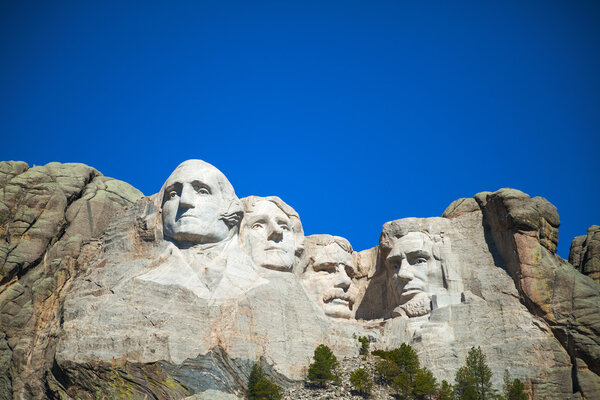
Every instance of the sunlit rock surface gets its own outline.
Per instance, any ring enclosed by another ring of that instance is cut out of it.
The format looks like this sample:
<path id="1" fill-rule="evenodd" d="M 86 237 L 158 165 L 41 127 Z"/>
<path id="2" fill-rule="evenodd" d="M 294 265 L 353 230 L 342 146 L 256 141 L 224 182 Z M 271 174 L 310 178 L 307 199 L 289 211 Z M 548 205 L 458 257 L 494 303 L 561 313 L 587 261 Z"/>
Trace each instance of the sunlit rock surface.
<path id="1" fill-rule="evenodd" d="M 569 263 L 582 273 L 592 278 L 597 282 L 600 282 L 600 226 L 596 225 L 592 225 L 588 230 L 587 235 L 577 236 L 572 242 L 569 255 Z"/>
<path id="2" fill-rule="evenodd" d="M 438 379 L 452 380 L 471 346 L 480 346 L 486 355 L 496 389 L 501 387 L 504 370 L 523 381 L 533 398 L 599 398 L 600 285 L 555 254 L 560 221 L 556 210 L 547 200 L 507 188 L 452 202 L 442 217 L 401 219 L 384 224 L 378 247 L 357 252 L 345 238 L 328 235 L 304 236 L 300 216 L 278 196 L 238 199 L 231 183 L 218 169 L 197 159 L 181 163 L 155 196 L 146 197 L 125 183 L 104 177 L 96 170 L 80 164 L 54 164 L 32 168 L 20 162 L 0 162 L 0 359 L 0 399 L 92 398 L 229 399 L 242 397 L 251 366 L 260 359 L 268 376 L 284 387 L 304 378 L 315 347 L 325 342 L 339 358 L 358 356 L 357 335 L 370 337 L 372 349 L 390 349 L 409 342 Z M 595 240 L 594 233 L 573 252 L 580 265 Z"/>

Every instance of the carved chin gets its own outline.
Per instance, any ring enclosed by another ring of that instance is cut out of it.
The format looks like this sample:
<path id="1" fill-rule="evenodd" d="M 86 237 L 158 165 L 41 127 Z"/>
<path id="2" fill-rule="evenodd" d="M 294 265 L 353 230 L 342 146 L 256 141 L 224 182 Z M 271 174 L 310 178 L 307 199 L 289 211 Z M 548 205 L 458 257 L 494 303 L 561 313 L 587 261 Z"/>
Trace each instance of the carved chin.
<path id="1" fill-rule="evenodd" d="M 429 295 L 425 293 L 420 293 L 404 304 L 399 306 L 400 314 L 409 317 L 414 317 L 423 316 L 429 314 L 431 310 L 431 301 Z"/>

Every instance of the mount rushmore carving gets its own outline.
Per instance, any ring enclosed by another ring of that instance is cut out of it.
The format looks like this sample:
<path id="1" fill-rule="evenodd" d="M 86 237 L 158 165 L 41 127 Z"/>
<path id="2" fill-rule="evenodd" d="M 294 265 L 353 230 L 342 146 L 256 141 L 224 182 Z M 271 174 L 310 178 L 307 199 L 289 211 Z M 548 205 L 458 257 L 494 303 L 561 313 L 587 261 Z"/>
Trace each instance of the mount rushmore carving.
<path id="1" fill-rule="evenodd" d="M 166 180 L 160 192 L 148 197 L 83 165 L 55 164 L 29 169 L 20 164 L 1 163 L 5 210 L 2 233 L 10 251 L 3 264 L 0 298 L 0 316 L 4 325 L 0 348 L 12 361 L 0 365 L 9 388 L 3 392 L 18 398 L 76 397 L 93 398 L 94 394 L 126 389 L 131 398 L 193 398 L 208 390 L 240 395 L 252 364 L 261 359 L 270 377 L 283 386 L 303 378 L 315 346 L 325 343 L 340 357 L 357 355 L 356 335 L 369 337 L 373 348 L 390 349 L 409 342 L 438 379 L 451 380 L 471 346 L 480 346 L 487 355 L 498 388 L 505 370 L 524 381 L 533 398 L 593 398 L 600 394 L 600 285 L 555 255 L 559 221 L 556 209 L 544 199 L 510 189 L 481 193 L 470 199 L 456 200 L 440 217 L 403 219 L 384 223 L 377 247 L 357 252 L 345 238 L 324 234 L 305 236 L 300 216 L 278 196 L 238 198 L 231 183 L 216 167 L 196 159 L 181 163 Z M 47 196 L 64 199 L 66 217 L 53 217 L 54 231 L 35 228 L 48 214 L 31 219 L 30 236 L 18 235 L 21 208 L 36 209 L 27 191 L 41 180 L 37 169 L 57 182 Z M 39 297 L 42 281 L 54 288 L 50 297 Z M 18 259 L 20 246 L 29 250 L 29 258 Z M 26 298 L 37 305 L 28 309 Z"/>
<path id="2" fill-rule="evenodd" d="M 360 303 L 355 285 L 350 277 L 356 276 L 352 246 L 344 238 L 325 235 L 316 235 L 305 240 L 299 216 L 291 207 L 275 196 L 263 198 L 254 196 L 238 199 L 232 186 L 225 176 L 213 166 L 200 160 L 188 160 L 179 165 L 166 181 L 160 194 L 163 238 L 178 248 L 171 251 L 177 257 L 136 278 L 166 285 L 176 285 L 187 288 L 200 297 L 212 299 L 227 299 L 236 297 L 267 281 L 261 274 L 261 268 L 297 274 L 307 294 L 328 316 L 336 318 L 355 318 L 354 305 Z M 425 227 L 408 227 L 387 223 L 380 238 L 384 268 L 382 272 L 389 296 L 385 299 L 383 309 L 392 310 L 392 316 L 417 317 L 427 315 L 431 310 L 432 296 L 436 304 L 450 305 L 460 303 L 462 284 L 459 273 L 449 259 L 451 255 L 449 239 L 444 240 L 443 232 L 432 237 Z"/>

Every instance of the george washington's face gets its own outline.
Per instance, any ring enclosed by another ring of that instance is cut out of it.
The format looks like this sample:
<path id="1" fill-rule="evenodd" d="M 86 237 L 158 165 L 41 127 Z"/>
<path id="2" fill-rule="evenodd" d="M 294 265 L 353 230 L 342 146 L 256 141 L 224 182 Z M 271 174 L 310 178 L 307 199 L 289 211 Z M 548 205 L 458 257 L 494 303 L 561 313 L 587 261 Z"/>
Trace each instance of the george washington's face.
<path id="1" fill-rule="evenodd" d="M 221 217 L 228 204 L 222 189 L 228 185 L 223 184 L 226 179 L 221 172 L 209 164 L 196 160 L 190 160 L 181 164 L 171 175 L 165 184 L 164 197 L 162 208 L 163 231 L 164 236 L 172 239 L 177 242 L 195 244 L 220 242 L 229 236 L 230 229 Z"/>
<path id="2" fill-rule="evenodd" d="M 296 244 L 291 222 L 289 218 L 277 205 L 270 201 L 266 200 L 256 202 L 251 211 L 246 213 L 242 222 L 240 234 L 240 238 L 243 244 L 250 254 L 255 264 L 266 268 L 284 271 L 291 271 L 294 265 Z"/>

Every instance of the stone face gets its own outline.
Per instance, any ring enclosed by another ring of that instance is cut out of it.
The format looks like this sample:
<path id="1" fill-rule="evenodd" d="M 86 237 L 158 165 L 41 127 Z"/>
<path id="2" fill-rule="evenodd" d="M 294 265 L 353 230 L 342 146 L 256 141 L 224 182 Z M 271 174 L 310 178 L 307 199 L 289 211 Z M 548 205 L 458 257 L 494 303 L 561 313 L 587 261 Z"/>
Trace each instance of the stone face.
<path id="1" fill-rule="evenodd" d="M 577 270 L 593 279 L 600 284 L 600 226 L 596 225 L 592 225 L 588 230 L 587 235 L 575 237 L 572 243 L 569 255 L 569 263 L 574 266 Z"/>
<path id="2" fill-rule="evenodd" d="M 299 214 L 277 197 L 248 196 L 240 201 L 226 177 L 214 167 L 197 159 L 183 162 L 167 180 L 159 193 L 147 198 L 127 184 L 102 176 L 97 170 L 80 164 L 56 164 L 31 168 L 20 162 L 0 163 L 0 399 L 95 398 L 242 399 L 252 364 L 260 362 L 271 380 L 288 389 L 287 398 L 295 398 L 316 346 L 326 343 L 340 360 L 358 360 L 358 336 L 368 336 L 372 349 L 392 349 L 404 342 L 411 344 L 426 367 L 439 379 L 452 381 L 472 345 L 481 347 L 493 372 L 493 385 L 500 390 L 505 369 L 524 382 L 533 399 L 599 398 L 600 320 L 600 285 L 555 255 L 560 221 L 556 210 L 547 200 L 508 188 L 454 201 L 440 218 L 407 218 L 385 223 L 377 246 L 357 253 L 346 239 L 329 235 L 304 236 Z M 572 261 L 594 260 L 595 228 L 573 245 Z M 350 398 L 345 384 L 331 392 L 332 397 Z"/>
<path id="3" fill-rule="evenodd" d="M 315 303 L 319 305 L 327 316 L 334 318 L 351 318 L 354 314 L 353 310 L 357 299 L 357 289 L 351 277 L 356 275 L 354 264 L 352 247 L 346 239 L 329 235 L 311 235 L 306 238 L 306 250 L 307 262 L 304 269 L 301 273 L 301 281 L 306 291 Z"/>
<path id="4" fill-rule="evenodd" d="M 480 346 L 487 356 L 488 364 L 494 373 L 493 380 L 496 387 L 500 388 L 504 369 L 523 380 L 535 393 L 537 398 L 549 397 L 568 398 L 572 395 L 571 366 L 568 354 L 553 335 L 547 323 L 532 315 L 519 300 L 519 295 L 512 279 L 505 269 L 494 243 L 485 234 L 482 211 L 474 211 L 451 218 L 409 218 L 385 223 L 380 239 L 379 252 L 374 268 L 376 272 L 369 278 L 365 294 L 357 309 L 356 318 L 368 319 L 385 318 L 389 326 L 397 322 L 401 331 L 394 334 L 385 333 L 381 341 L 391 348 L 398 344 L 388 342 L 393 336 L 403 336 L 401 340 L 411 344 L 417 352 L 422 363 L 433 371 L 437 378 L 453 381 L 455 372 L 463 363 L 471 346 Z M 419 287 L 423 288 L 414 295 L 401 296 L 406 287 L 416 287 L 416 268 L 421 268 Z M 396 258 L 400 258 L 400 266 L 391 267 Z M 396 279 L 395 274 L 402 275 Z"/>
<path id="5" fill-rule="evenodd" d="M 227 178 L 217 169 L 213 166 L 200 160 L 189 160 L 180 164 L 166 181 L 162 190 L 162 213 L 163 231 L 165 238 L 172 240 L 180 247 L 189 247 L 190 245 L 218 243 L 228 239 L 237 233 L 237 226 L 243 213 L 241 204 Z"/>
<path id="6" fill-rule="evenodd" d="M 276 196 L 264 197 L 250 196 L 242 200 L 244 205 L 244 217 L 241 224 L 240 233 L 240 243 L 256 265 L 265 268 L 282 271 L 292 272 L 294 265 L 298 266 L 304 250 L 304 235 L 299 216 L 293 209 Z"/>

